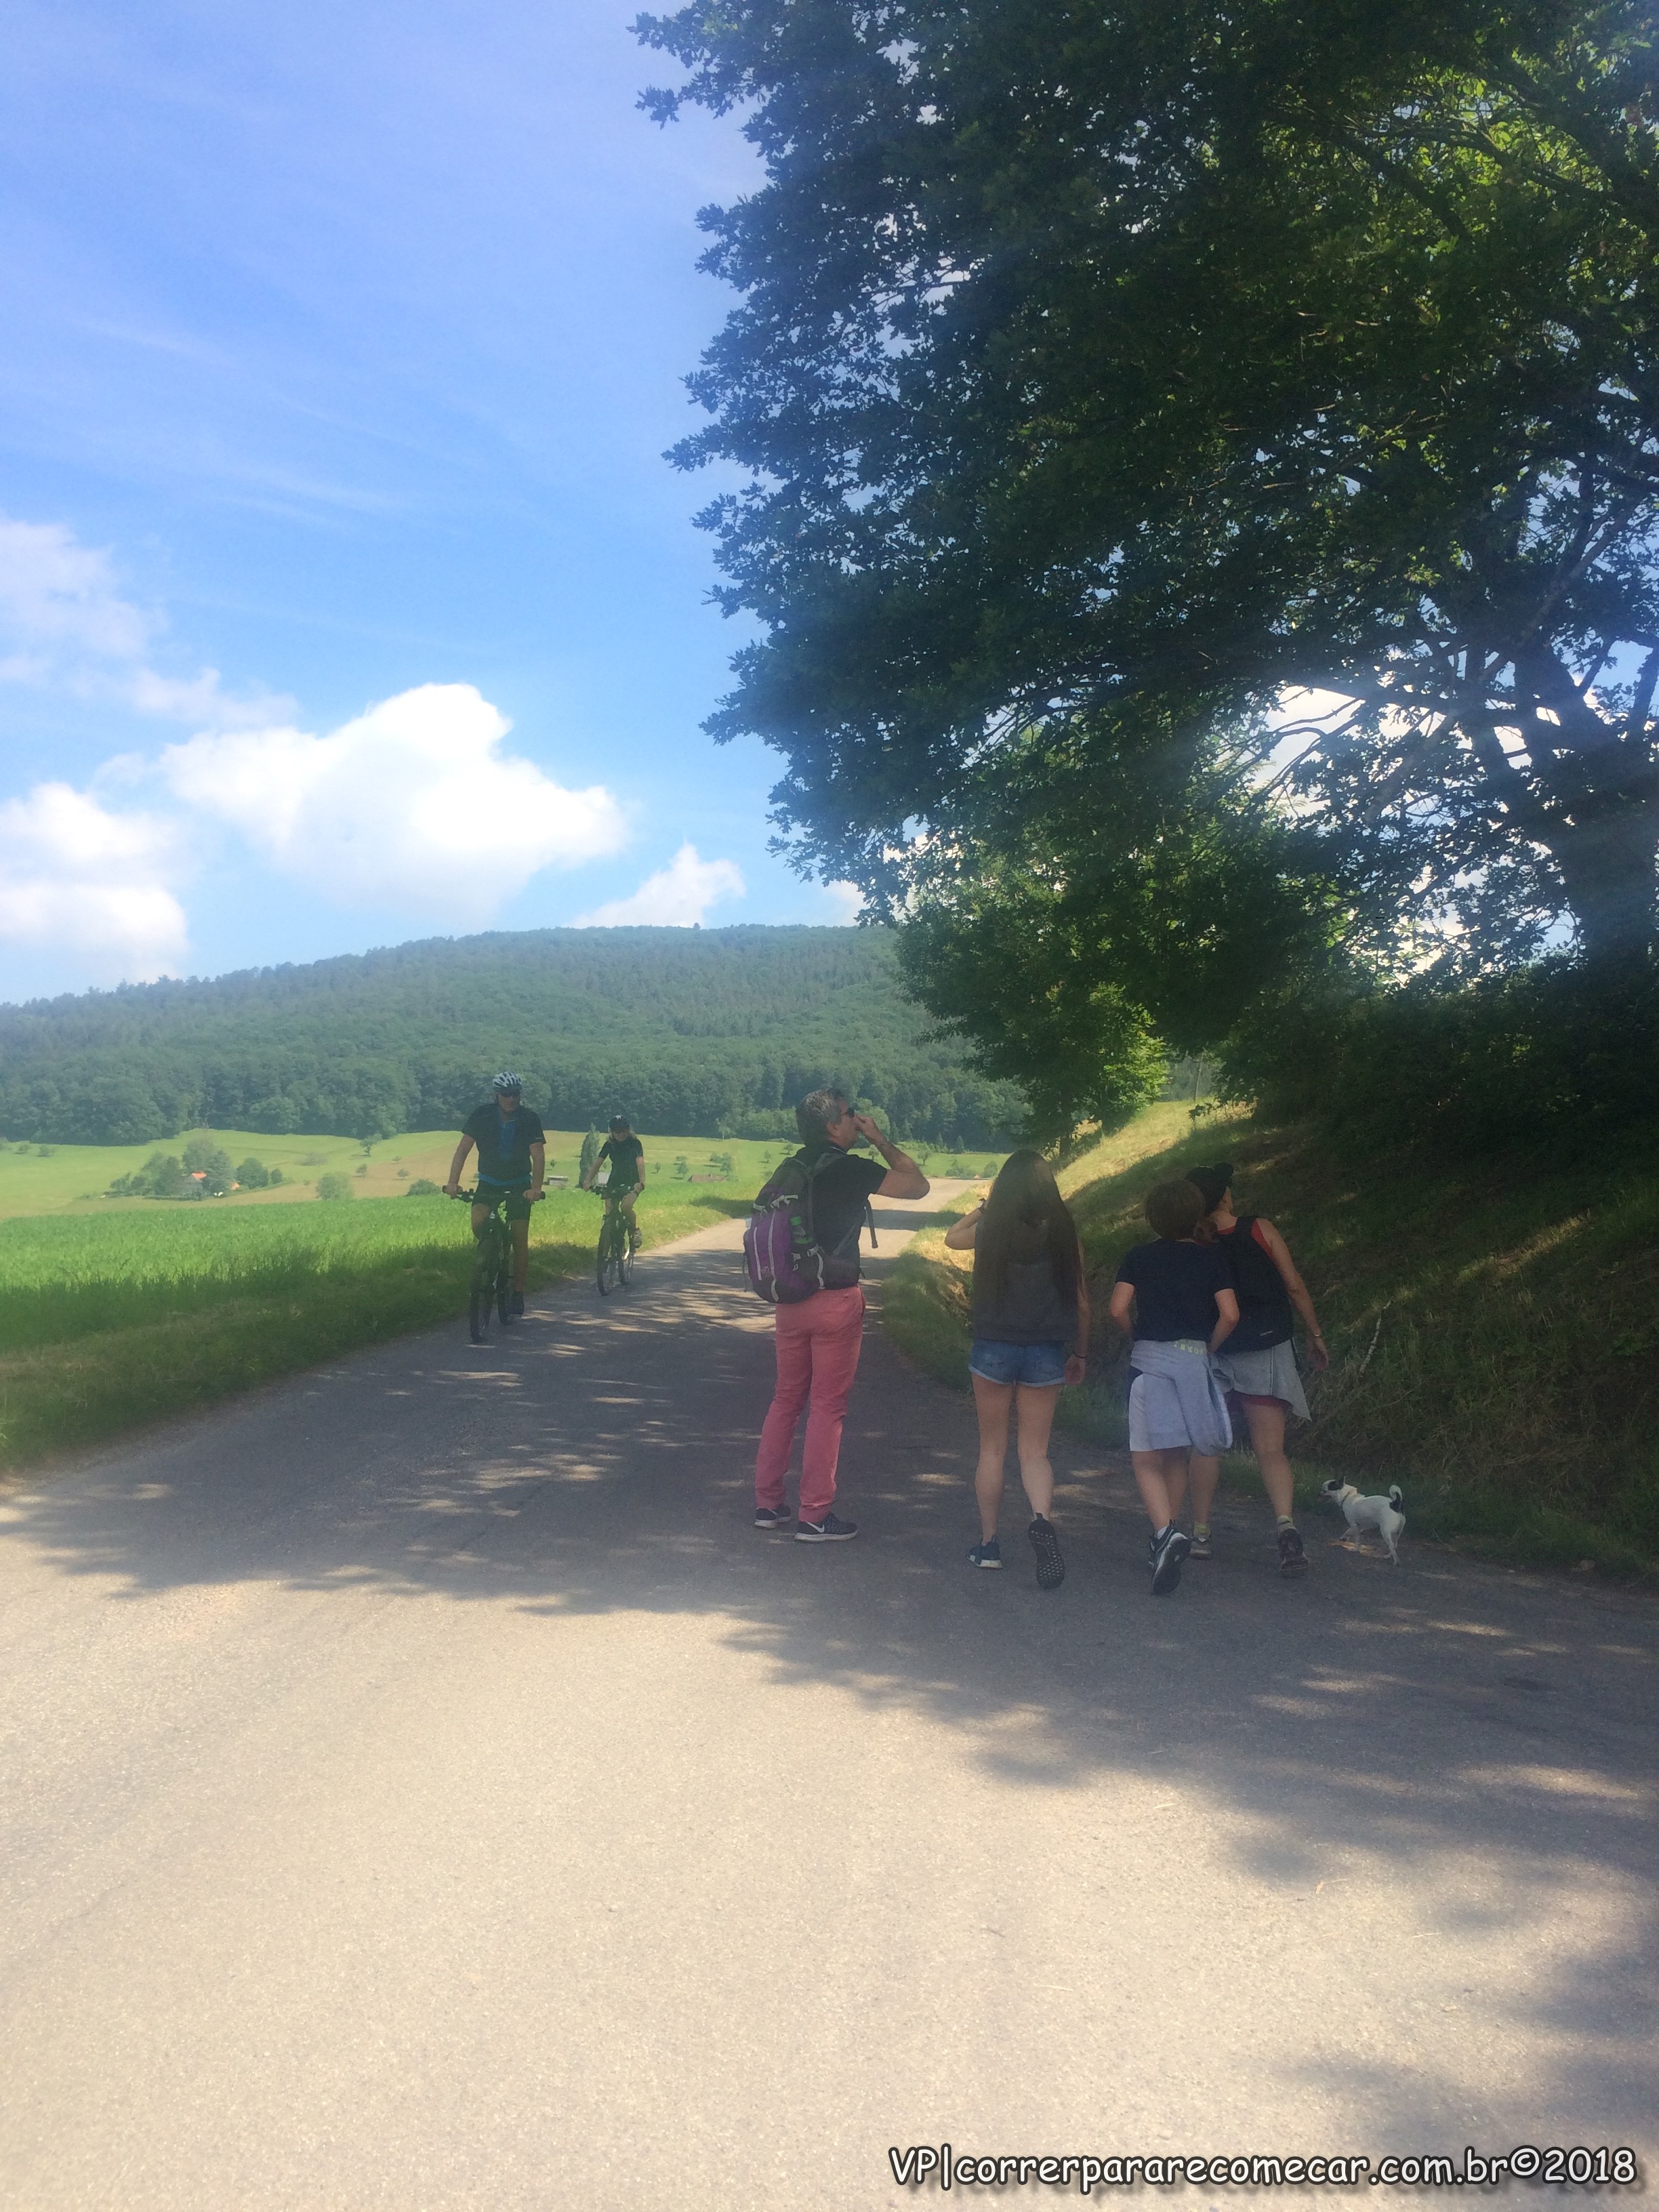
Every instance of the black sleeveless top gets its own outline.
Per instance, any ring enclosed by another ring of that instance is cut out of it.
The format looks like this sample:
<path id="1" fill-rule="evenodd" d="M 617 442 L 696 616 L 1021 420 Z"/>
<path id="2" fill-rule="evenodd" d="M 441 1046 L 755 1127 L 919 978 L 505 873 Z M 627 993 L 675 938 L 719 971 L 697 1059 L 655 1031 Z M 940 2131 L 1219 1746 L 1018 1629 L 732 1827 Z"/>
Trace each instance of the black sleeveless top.
<path id="1" fill-rule="evenodd" d="M 1063 1297 L 1048 1254 L 1046 1228 L 1021 1228 L 1012 1243 L 1006 1284 L 1000 1298 L 993 1297 L 988 1282 L 975 1267 L 972 1300 L 972 1330 L 975 1339 L 1019 1345 L 1059 1342 L 1071 1349 L 1078 1325 L 1077 1303 Z"/>
<path id="2" fill-rule="evenodd" d="M 1293 1332 L 1292 1307 L 1275 1261 L 1254 1233 L 1260 1217 L 1237 1216 L 1232 1231 L 1218 1237 L 1218 1248 L 1227 1261 L 1240 1309 L 1240 1323 L 1224 1342 L 1222 1353 L 1264 1350 L 1291 1340 Z"/>

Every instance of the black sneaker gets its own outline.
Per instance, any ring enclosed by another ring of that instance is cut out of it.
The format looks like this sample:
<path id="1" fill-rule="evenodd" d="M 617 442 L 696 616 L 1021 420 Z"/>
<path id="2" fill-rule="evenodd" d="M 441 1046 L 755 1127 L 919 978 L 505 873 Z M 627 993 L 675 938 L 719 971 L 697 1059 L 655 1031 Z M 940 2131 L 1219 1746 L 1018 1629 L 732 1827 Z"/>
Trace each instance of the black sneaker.
<path id="1" fill-rule="evenodd" d="M 991 1570 L 1000 1570 L 1003 1564 L 1000 1553 L 999 1539 L 994 1537 L 981 1541 L 970 1548 L 968 1556 L 970 1565 L 978 1569 Z"/>
<path id="2" fill-rule="evenodd" d="M 757 1507 L 753 1523 L 757 1528 L 773 1530 L 784 1527 L 793 1518 L 793 1512 L 786 1504 L 776 1509 Z"/>
<path id="3" fill-rule="evenodd" d="M 858 1534 L 857 1525 L 842 1519 L 831 1511 L 817 1522 L 802 1521 L 796 1530 L 795 1540 L 815 1543 L 848 1540 Z"/>
<path id="4" fill-rule="evenodd" d="M 1303 1542 L 1298 1532 L 1292 1527 L 1279 1528 L 1277 1540 L 1281 1575 L 1292 1576 L 1306 1571 L 1309 1564 Z"/>
<path id="5" fill-rule="evenodd" d="M 525 1293 L 515 1290 L 510 1295 L 510 1311 L 513 1317 L 522 1317 L 525 1312 Z"/>
<path id="6" fill-rule="evenodd" d="M 1184 1532 L 1172 1525 L 1160 1538 L 1155 1537 L 1151 1540 L 1152 1594 L 1157 1595 L 1170 1595 L 1179 1585 L 1182 1566 L 1190 1548 L 1190 1540 Z"/>
<path id="7" fill-rule="evenodd" d="M 1063 1582 L 1066 1571 L 1055 1531 L 1045 1516 L 1038 1516 L 1031 1522 L 1028 1533 L 1036 1557 L 1037 1585 L 1042 1590 L 1056 1589 Z"/>

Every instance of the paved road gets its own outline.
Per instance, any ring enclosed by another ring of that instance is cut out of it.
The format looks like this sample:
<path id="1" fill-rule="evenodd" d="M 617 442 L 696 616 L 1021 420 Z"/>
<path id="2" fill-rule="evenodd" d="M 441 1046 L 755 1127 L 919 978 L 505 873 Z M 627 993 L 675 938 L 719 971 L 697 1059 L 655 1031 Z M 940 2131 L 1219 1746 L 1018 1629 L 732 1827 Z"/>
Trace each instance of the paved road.
<path id="1" fill-rule="evenodd" d="M 1011 1517 L 1012 1571 L 971 1574 L 969 1411 L 872 1334 L 845 1449 L 843 1503 L 866 1529 L 854 1545 L 811 1548 L 752 1530 L 750 1460 L 770 1366 L 766 1315 L 737 1287 L 729 1229 L 645 1260 L 631 1297 L 602 1309 L 585 1285 L 549 1295 L 508 1346 L 475 1353 L 453 1328 L 368 1353 L 83 1463 L 0 1514 L 0 1729 L 3 1733 L 0 2204 L 29 2212 L 567 2207 L 584 2212 L 860 2212 L 915 2201 L 890 2176 L 888 2148 L 950 2142 L 958 2153 L 1390 2152 L 1653 2142 L 1655 1607 L 1640 1598 L 1467 1565 L 1409 1543 L 1399 1570 L 1327 1547 L 1302 1585 L 1279 1581 L 1262 1512 L 1230 1506 L 1218 1556 L 1165 1605 L 1146 1595 L 1143 1530 L 1121 1466 L 1085 1447 L 1060 1453 L 1068 1582 L 1040 1595 Z M 1360 2187 L 1310 2201 L 1376 2205 L 1394 2192 Z M 1207 2188 L 1157 2191 L 1163 2202 L 1228 2202 Z"/>

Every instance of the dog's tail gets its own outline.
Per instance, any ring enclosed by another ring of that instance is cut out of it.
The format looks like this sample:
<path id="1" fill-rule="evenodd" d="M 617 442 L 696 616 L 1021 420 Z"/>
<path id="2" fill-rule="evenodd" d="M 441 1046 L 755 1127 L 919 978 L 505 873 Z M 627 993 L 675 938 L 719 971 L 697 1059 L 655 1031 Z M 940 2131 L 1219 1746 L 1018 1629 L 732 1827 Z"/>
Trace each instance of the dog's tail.
<path id="1" fill-rule="evenodd" d="M 1400 1486 L 1396 1484 L 1390 1486 L 1388 1495 L 1389 1503 L 1396 1511 L 1400 1511 L 1403 1505 L 1403 1495 Z"/>

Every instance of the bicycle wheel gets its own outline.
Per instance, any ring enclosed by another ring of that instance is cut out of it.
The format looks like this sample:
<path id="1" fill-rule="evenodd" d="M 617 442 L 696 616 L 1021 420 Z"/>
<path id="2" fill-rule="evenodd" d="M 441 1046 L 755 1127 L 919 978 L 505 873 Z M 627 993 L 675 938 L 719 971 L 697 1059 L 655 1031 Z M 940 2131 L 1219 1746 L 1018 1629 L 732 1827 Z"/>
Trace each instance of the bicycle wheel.
<path id="1" fill-rule="evenodd" d="M 601 1296 L 605 1296 L 620 1279 L 620 1268 L 617 1244 L 617 1224 L 614 1217 L 608 1210 L 600 1231 L 597 1259 L 598 1287 Z"/>
<path id="2" fill-rule="evenodd" d="M 495 1242 L 487 1231 L 480 1238 L 473 1266 L 469 1297 L 469 1325 L 471 1341 L 476 1344 L 485 1342 L 497 1266 Z"/>
<path id="3" fill-rule="evenodd" d="M 623 1229 L 621 1237 L 617 1264 L 619 1283 L 625 1286 L 630 1285 L 633 1279 L 635 1261 L 635 1253 L 631 1239 Z"/>

